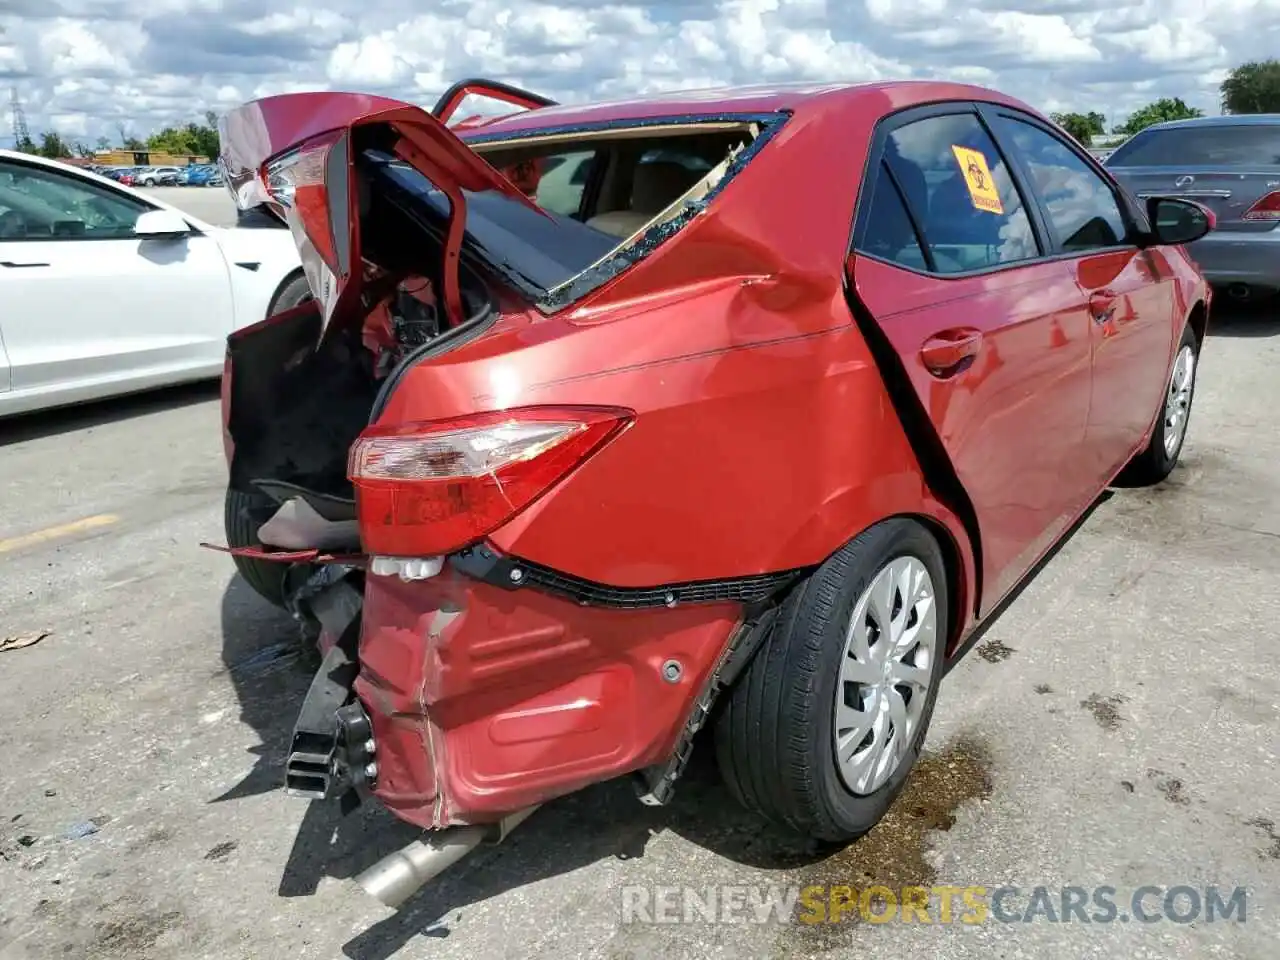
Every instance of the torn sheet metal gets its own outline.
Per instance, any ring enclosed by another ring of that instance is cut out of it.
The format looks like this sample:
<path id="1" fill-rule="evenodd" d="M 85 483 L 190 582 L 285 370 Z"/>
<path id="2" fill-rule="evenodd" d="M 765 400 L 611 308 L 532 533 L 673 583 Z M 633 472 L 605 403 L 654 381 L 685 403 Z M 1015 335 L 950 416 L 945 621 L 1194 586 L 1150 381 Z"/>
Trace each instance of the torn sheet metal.
<path id="1" fill-rule="evenodd" d="M 323 552 L 317 549 L 301 550 L 277 550 L 263 546 L 233 547 L 201 542 L 200 547 L 231 555 L 282 563 L 299 563 L 336 564 L 359 568 L 363 568 L 366 562 L 365 556 L 357 553 Z"/>

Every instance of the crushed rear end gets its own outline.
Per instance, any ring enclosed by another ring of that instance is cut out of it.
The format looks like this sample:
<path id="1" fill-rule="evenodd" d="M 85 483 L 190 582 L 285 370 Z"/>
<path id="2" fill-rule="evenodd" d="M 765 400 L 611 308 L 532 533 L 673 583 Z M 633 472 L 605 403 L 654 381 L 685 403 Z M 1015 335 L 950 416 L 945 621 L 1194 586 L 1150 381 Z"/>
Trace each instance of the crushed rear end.
<path id="1" fill-rule="evenodd" d="M 761 604 L 789 583 L 787 574 L 734 582 L 622 591 L 503 553 L 493 536 L 544 504 L 568 477 L 631 430 L 636 414 L 585 389 L 585 403 L 528 399 L 529 352 L 561 382 L 593 373 L 561 358 L 556 345 L 592 336 L 633 351 L 613 333 L 593 333 L 561 318 L 675 236 L 766 142 L 770 125 L 752 118 L 705 118 L 677 134 L 695 133 L 724 157 L 636 232 L 613 236 L 541 209 L 501 170 L 518 171 L 539 146 L 499 142 L 481 157 L 430 114 L 396 101 L 346 94 L 302 94 L 257 101 L 235 111 L 222 123 L 224 178 L 242 210 L 268 211 L 293 231 L 315 299 L 231 336 L 223 384 L 224 438 L 240 524 L 254 540 L 222 547 L 243 562 L 274 565 L 284 605 L 318 633 L 324 660 L 298 716 L 286 774 L 288 791 L 309 799 L 340 798 L 347 808 L 372 795 L 399 817 L 435 833 L 379 865 L 361 882 L 391 905 L 476 843 L 500 836 L 540 803 L 602 780 L 634 773 L 648 802 L 664 802 L 714 692 L 730 679 L 755 634 Z"/>

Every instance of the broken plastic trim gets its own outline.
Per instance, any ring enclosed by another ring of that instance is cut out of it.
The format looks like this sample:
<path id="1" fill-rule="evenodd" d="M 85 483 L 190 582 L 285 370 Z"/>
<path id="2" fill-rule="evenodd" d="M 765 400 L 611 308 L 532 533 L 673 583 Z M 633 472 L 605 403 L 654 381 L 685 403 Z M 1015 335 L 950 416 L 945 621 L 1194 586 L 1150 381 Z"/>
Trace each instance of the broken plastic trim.
<path id="1" fill-rule="evenodd" d="M 329 798 L 339 784 L 340 774 L 337 753 L 340 730 L 336 712 L 350 701 L 354 682 L 359 670 L 358 660 L 352 656 L 344 644 L 339 643 L 334 646 L 325 657 L 320 668 L 315 674 L 295 723 L 289 752 L 286 759 L 286 791 L 288 795 L 305 799 L 323 800 Z"/>
<path id="2" fill-rule="evenodd" d="M 373 556 L 369 560 L 368 571 L 371 575 L 391 577 L 396 576 L 405 582 L 429 579 L 439 574 L 444 566 L 444 556 L 416 558 Z"/>
<path id="3" fill-rule="evenodd" d="M 635 609 L 672 608 L 689 604 L 739 603 L 756 604 L 771 600 L 808 573 L 810 568 L 805 568 L 714 580 L 693 581 L 646 587 L 619 587 L 587 581 L 537 564 L 501 554 L 487 542 L 461 550 L 448 558 L 449 565 L 464 575 L 506 590 L 533 589 L 568 599 L 581 605 L 613 609 Z"/>
<path id="4" fill-rule="evenodd" d="M 777 134 L 791 116 L 790 110 L 764 114 L 702 114 L 610 121 L 544 128 L 512 134 L 492 133 L 464 137 L 467 146 L 478 147 L 496 143 L 513 144 L 556 136 L 586 134 L 614 129 L 644 129 L 648 127 L 695 126 L 725 123 L 758 127 L 755 138 L 731 157 L 717 181 L 704 190 L 709 175 L 692 188 L 679 205 L 674 205 L 667 213 L 571 280 L 547 292 L 534 303 L 543 314 L 552 314 L 569 306 L 605 284 L 646 257 L 682 229 L 709 206 L 722 191 Z M 506 281 L 520 291 L 528 288 L 521 278 L 495 265 Z"/>
<path id="5" fill-rule="evenodd" d="M 226 554 L 272 562 L 289 563 L 335 564 L 363 569 L 367 559 L 363 554 L 347 554 L 332 552 L 324 552 L 317 548 L 301 550 L 281 550 L 263 546 L 231 547 L 202 541 L 198 546 Z"/>
<path id="6" fill-rule="evenodd" d="M 639 799 L 644 805 L 659 806 L 667 804 L 674 795 L 675 785 L 686 768 L 693 749 L 694 738 L 710 717 L 712 709 L 721 693 L 730 686 L 767 637 L 781 610 L 781 606 L 758 604 L 751 609 L 724 649 L 713 671 L 694 704 L 672 754 L 664 764 L 652 766 L 636 772 L 634 782 Z"/>
<path id="7" fill-rule="evenodd" d="M 354 549 L 358 553 L 360 545 L 359 529 L 356 519 L 330 520 L 316 511 L 304 496 L 287 499 L 266 522 L 259 527 L 257 537 L 264 546 L 289 550 L 323 549 L 327 550 Z"/>

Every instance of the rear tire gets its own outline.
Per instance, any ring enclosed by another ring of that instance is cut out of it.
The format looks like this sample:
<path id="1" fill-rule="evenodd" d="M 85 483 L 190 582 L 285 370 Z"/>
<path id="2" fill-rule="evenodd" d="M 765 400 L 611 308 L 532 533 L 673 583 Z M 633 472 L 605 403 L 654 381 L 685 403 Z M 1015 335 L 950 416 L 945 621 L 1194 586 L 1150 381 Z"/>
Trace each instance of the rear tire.
<path id="1" fill-rule="evenodd" d="M 1117 481 L 1120 486 L 1149 486 L 1159 483 L 1168 477 L 1176 465 L 1183 449 L 1195 391 L 1200 345 L 1192 327 L 1188 323 L 1184 328 L 1162 400 L 1161 410 L 1148 445 L 1123 470 Z"/>
<path id="2" fill-rule="evenodd" d="M 789 596 L 769 636 L 731 691 L 715 725 L 716 755 L 728 788 L 742 804 L 768 820 L 819 841 L 849 843 L 878 824 L 903 787 L 924 742 L 941 678 L 950 615 L 945 563 L 934 537 L 915 521 L 892 518 L 865 531 L 828 560 Z"/>
<path id="3" fill-rule="evenodd" d="M 234 548 L 253 547 L 260 546 L 256 534 L 261 522 L 255 516 L 270 502 L 267 498 L 244 493 L 228 487 L 225 498 L 224 523 L 228 545 Z M 286 564 L 233 555 L 232 559 L 240 575 L 249 586 L 265 600 L 282 609 L 286 607 L 284 591 Z"/>

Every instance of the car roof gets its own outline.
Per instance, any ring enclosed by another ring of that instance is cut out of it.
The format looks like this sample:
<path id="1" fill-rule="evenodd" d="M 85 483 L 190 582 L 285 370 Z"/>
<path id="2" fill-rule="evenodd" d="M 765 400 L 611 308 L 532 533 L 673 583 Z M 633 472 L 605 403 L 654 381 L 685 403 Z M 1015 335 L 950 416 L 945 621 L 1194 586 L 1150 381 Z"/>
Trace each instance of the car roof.
<path id="1" fill-rule="evenodd" d="M 979 99 L 1029 109 L 1025 104 L 986 88 L 965 84 L 925 80 L 901 80 L 861 82 L 801 82 L 679 90 L 616 100 L 536 108 L 489 119 L 470 121 L 455 133 L 464 140 L 474 136 L 492 137 L 501 134 L 515 134 L 547 128 L 695 115 L 740 114 L 764 114 L 841 105 L 846 108 L 860 101 L 878 113 L 936 100 Z"/>
<path id="2" fill-rule="evenodd" d="M 1280 125 L 1280 114 L 1272 113 L 1268 114 L 1232 114 L 1191 118 L 1181 120 L 1167 121 L 1149 126 L 1144 130 L 1157 130 L 1189 128 L 1264 125 Z"/>

